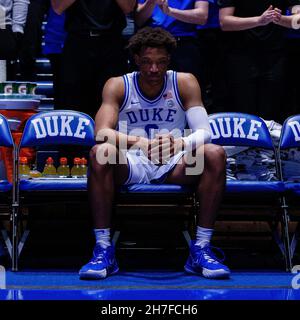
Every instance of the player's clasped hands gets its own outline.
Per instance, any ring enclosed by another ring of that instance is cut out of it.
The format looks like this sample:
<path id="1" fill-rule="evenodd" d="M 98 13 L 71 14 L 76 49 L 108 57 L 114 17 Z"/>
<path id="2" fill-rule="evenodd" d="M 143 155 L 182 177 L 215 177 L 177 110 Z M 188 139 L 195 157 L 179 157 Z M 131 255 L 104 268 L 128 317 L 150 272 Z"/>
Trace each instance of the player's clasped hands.
<path id="1" fill-rule="evenodd" d="M 157 134 L 154 139 L 149 140 L 148 144 L 147 149 L 143 149 L 146 155 L 153 163 L 158 164 L 166 164 L 170 159 L 173 156 L 180 151 L 183 150 L 184 144 L 183 140 L 180 138 L 175 139 L 171 134 Z"/>

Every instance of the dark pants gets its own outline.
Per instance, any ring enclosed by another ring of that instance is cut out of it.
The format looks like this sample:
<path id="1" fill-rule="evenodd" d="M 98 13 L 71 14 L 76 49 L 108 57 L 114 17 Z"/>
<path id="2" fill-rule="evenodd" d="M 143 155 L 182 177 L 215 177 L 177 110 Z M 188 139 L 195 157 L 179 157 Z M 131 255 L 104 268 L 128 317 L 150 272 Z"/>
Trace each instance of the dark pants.
<path id="1" fill-rule="evenodd" d="M 115 35 L 105 36 L 92 36 L 86 35 L 68 34 L 65 43 L 62 58 L 62 70 L 61 105 L 63 108 L 76 110 L 84 112 L 94 117 L 101 104 L 101 96 L 103 87 L 107 79 L 113 76 L 119 76 L 127 72 L 127 61 L 123 46 L 123 39 Z"/>
<path id="2" fill-rule="evenodd" d="M 285 93 L 284 106 L 283 110 L 282 115 L 283 120 L 292 115 L 299 114 L 300 112 L 300 100 L 299 96 L 300 90 L 300 80 L 299 82 L 300 66 L 299 60 L 300 54 L 300 38 L 296 38 L 292 39 L 288 39 L 287 44 L 287 72 L 285 84 Z"/>
<path id="3" fill-rule="evenodd" d="M 60 98 L 61 100 L 61 77 L 62 59 L 62 55 L 60 54 L 51 54 L 47 55 L 48 60 L 49 59 L 53 76 L 52 78 L 53 84 L 53 88 L 54 108 L 57 109 L 61 109 L 62 104 Z"/>
<path id="4" fill-rule="evenodd" d="M 201 89 L 202 89 L 203 75 L 204 77 L 203 71 L 199 57 L 200 57 L 198 42 L 196 38 L 190 37 L 176 37 L 177 43 L 177 47 L 172 54 L 170 69 L 181 72 L 185 72 L 192 73 L 197 79 L 200 85 Z M 203 98 L 205 97 L 205 90 L 202 90 Z"/>
<path id="5" fill-rule="evenodd" d="M 18 42 L 14 34 L 9 27 L 8 29 L 7 29 L 0 29 L 0 60 L 6 60 L 8 61 L 7 66 L 7 72 L 6 77 L 7 75 L 7 80 L 14 81 L 16 77 L 15 64 L 10 62 L 15 62 L 18 56 Z"/>
<path id="6" fill-rule="evenodd" d="M 0 29 L 0 60 L 12 60 L 16 58 L 17 54 L 17 43 L 13 33 L 12 33 L 11 29 Z"/>
<path id="7" fill-rule="evenodd" d="M 246 52 L 232 53 L 228 54 L 226 66 L 227 70 L 227 75 L 229 83 L 229 96 L 231 104 L 231 109 L 226 111 L 234 111 L 255 114 L 266 120 L 274 119 L 280 122 L 280 113 L 283 100 L 284 88 L 285 65 L 286 61 L 284 52 L 280 51 L 276 52 L 270 52 L 244 51 Z"/>
<path id="8" fill-rule="evenodd" d="M 20 49 L 19 58 L 20 79 L 28 81 L 36 81 L 36 72 L 35 65 L 36 59 L 41 53 L 42 31 L 42 23 L 45 15 L 48 11 L 50 3 L 49 0 L 31 0 L 28 9 L 26 24 L 24 30 L 24 34 L 22 44 Z"/>
<path id="9" fill-rule="evenodd" d="M 223 42 L 223 32 L 218 28 L 210 28 L 206 29 L 198 30 L 199 54 L 199 61 L 202 72 L 202 91 L 205 90 L 206 94 L 204 102 L 208 112 L 209 113 L 221 112 L 226 111 L 227 97 L 227 83 L 225 80 L 225 70 L 224 66 L 225 52 Z"/>

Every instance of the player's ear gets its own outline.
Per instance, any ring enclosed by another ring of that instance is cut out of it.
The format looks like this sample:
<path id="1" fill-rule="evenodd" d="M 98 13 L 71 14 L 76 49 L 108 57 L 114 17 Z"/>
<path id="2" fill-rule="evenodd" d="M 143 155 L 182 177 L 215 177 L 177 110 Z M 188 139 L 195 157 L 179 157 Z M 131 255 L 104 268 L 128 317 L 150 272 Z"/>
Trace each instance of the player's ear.
<path id="1" fill-rule="evenodd" d="M 134 54 L 134 60 L 136 65 L 139 66 L 140 66 L 140 57 L 136 54 Z"/>

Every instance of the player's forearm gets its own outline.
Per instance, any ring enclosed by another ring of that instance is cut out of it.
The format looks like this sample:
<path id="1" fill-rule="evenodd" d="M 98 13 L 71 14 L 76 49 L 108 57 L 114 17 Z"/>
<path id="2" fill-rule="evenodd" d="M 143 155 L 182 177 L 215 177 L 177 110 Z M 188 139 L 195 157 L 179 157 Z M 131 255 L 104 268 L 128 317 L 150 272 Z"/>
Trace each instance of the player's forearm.
<path id="1" fill-rule="evenodd" d="M 140 27 L 144 25 L 148 19 L 152 16 L 152 13 L 156 4 L 156 0 L 147 0 L 145 3 L 141 4 L 138 5 L 135 16 L 135 20 L 136 24 Z"/>
<path id="2" fill-rule="evenodd" d="M 77 0 L 51 0 L 51 4 L 53 9 L 57 14 L 61 14 L 75 2 Z"/>
<path id="3" fill-rule="evenodd" d="M 229 15 L 231 16 L 226 16 L 220 17 L 220 25 L 222 30 L 225 31 L 239 31 L 246 30 L 260 26 L 259 19 L 261 17 L 255 16 L 257 17 L 250 17 L 242 18 Z"/>
<path id="4" fill-rule="evenodd" d="M 300 16 L 299 14 L 295 15 L 289 16 L 282 15 L 280 21 L 275 23 L 283 27 L 288 28 L 292 28 L 295 24 L 295 22 L 299 24 Z"/>
<path id="5" fill-rule="evenodd" d="M 128 14 L 132 12 L 134 9 L 136 4 L 136 0 L 115 0 L 124 13 L 124 14 Z"/>
<path id="6" fill-rule="evenodd" d="M 106 142 L 111 144 L 121 149 L 129 149 L 134 146 L 138 147 L 139 148 L 143 147 L 147 142 L 147 139 L 139 136 L 134 136 L 125 134 L 116 130 L 108 128 L 98 129 L 95 140 L 99 143 L 104 143 Z"/>
<path id="7" fill-rule="evenodd" d="M 183 22 L 202 25 L 206 24 L 208 16 L 208 14 L 206 11 L 199 8 L 192 9 L 186 10 L 182 10 L 170 7 L 170 10 L 168 15 L 173 17 Z"/>

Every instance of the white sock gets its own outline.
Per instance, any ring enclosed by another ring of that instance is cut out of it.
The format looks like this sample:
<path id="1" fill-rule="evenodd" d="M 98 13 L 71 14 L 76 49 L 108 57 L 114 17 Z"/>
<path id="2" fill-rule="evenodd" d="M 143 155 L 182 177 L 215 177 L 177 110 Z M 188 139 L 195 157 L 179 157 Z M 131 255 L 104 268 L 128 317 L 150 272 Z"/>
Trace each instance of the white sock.
<path id="1" fill-rule="evenodd" d="M 105 228 L 107 229 L 94 229 L 95 239 L 96 237 L 96 243 L 100 245 L 103 249 L 105 249 L 111 245 L 110 238 L 110 228 Z"/>
<path id="2" fill-rule="evenodd" d="M 212 237 L 213 231 L 213 229 L 203 228 L 204 227 L 197 226 L 196 237 L 196 241 L 195 245 L 199 246 L 202 248 L 210 244 L 210 241 Z"/>

